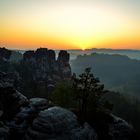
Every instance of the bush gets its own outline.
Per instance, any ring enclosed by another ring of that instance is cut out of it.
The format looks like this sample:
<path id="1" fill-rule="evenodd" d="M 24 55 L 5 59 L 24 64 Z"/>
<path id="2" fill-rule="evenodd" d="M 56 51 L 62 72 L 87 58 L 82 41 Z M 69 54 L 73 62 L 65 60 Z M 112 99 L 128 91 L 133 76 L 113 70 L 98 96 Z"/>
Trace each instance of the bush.
<path id="1" fill-rule="evenodd" d="M 77 103 L 75 96 L 76 98 L 75 94 L 76 95 L 74 90 L 73 90 L 71 81 L 64 81 L 60 82 L 60 83 L 56 85 L 56 87 L 51 96 L 51 101 L 52 99 L 53 103 L 59 106 L 66 108 L 76 108 L 77 104 Z"/>

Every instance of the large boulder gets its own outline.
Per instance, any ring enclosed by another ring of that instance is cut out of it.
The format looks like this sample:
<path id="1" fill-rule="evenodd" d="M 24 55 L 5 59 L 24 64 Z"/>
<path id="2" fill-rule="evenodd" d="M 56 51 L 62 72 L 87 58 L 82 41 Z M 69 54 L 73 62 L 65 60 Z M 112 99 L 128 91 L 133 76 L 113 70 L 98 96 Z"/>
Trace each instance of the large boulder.
<path id="1" fill-rule="evenodd" d="M 29 126 L 31 126 L 31 125 L 33 121 L 37 116 L 40 111 L 48 108 L 50 102 L 46 99 L 42 98 L 31 98 L 29 101 L 29 105 L 25 107 L 21 107 L 19 112 L 16 115 L 9 123 L 8 125 L 10 129 L 10 137 L 15 140 L 20 140 L 25 134 Z"/>
<path id="2" fill-rule="evenodd" d="M 2 115 L 4 120 L 5 119 L 7 120 L 8 118 L 8 120 L 13 118 L 16 114 L 17 113 L 20 111 L 20 107 L 25 106 L 29 103 L 27 98 L 19 92 L 12 87 L 0 87 L 0 102 L 2 106 L 1 109 L 2 107 L 3 115 Z"/>
<path id="3" fill-rule="evenodd" d="M 43 98 L 31 98 L 30 101 L 30 106 L 34 107 L 35 109 L 41 111 L 39 110 L 43 110 L 47 108 L 48 108 L 49 104 L 49 101 L 47 99 Z"/>
<path id="4" fill-rule="evenodd" d="M 15 78 L 16 76 L 11 74 L 7 74 L 2 72 L 0 72 L 0 110 L 1 110 L 3 114 L 2 115 L 3 119 L 10 119 L 16 115 L 19 111 L 21 106 L 24 106 L 28 104 L 29 103 L 27 98 L 22 94 L 19 92 L 14 88 L 12 87 L 16 84 L 14 84 L 17 80 Z"/>
<path id="5" fill-rule="evenodd" d="M 88 114 L 87 117 L 86 121 L 96 130 L 99 140 L 130 140 L 137 140 L 139 139 L 134 128 L 124 120 L 123 119 L 116 116 L 112 114 L 107 111 L 101 109 L 94 112 L 93 111 Z"/>
<path id="6" fill-rule="evenodd" d="M 124 120 L 116 116 L 112 115 L 111 115 L 113 119 L 112 123 L 109 124 L 109 134 L 112 138 L 112 140 L 136 140 L 137 138 L 136 139 L 136 134 L 133 127 Z"/>
<path id="7" fill-rule="evenodd" d="M 3 115 L 2 114 L 4 120 L 5 119 L 10 119 L 16 115 L 16 113 L 18 113 L 20 109 L 20 107 L 25 105 L 28 104 L 28 99 L 23 95 L 15 89 L 13 87 L 17 81 L 16 76 L 12 74 L 7 74 L 3 72 L 0 72 L 0 109 Z"/>
<path id="8" fill-rule="evenodd" d="M 29 128 L 24 140 L 96 140 L 97 138 L 96 134 L 92 128 L 87 124 L 86 124 L 83 126 L 82 126 L 78 123 L 77 118 L 73 113 L 65 109 L 58 107 L 52 107 L 50 108 L 40 112 L 36 119 L 34 119 L 32 126 Z"/>

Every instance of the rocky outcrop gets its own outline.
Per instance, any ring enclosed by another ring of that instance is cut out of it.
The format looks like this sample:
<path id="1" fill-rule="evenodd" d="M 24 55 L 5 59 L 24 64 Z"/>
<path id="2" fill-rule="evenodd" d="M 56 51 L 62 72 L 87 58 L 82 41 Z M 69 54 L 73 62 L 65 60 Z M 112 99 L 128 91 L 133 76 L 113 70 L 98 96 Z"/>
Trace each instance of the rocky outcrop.
<path id="1" fill-rule="evenodd" d="M 39 96 L 40 97 L 48 97 L 52 92 L 57 82 L 71 78 L 71 68 L 69 62 L 70 57 L 67 51 L 61 50 L 58 55 L 58 58 L 56 58 L 56 54 L 54 50 L 49 50 L 46 48 L 38 48 L 37 50 L 33 51 L 34 50 L 27 51 L 21 56 L 22 54 L 4 48 L 0 48 L 0 71 L 7 72 L 11 72 L 17 74 L 20 79 L 20 83 L 19 81 L 13 82 L 14 83 L 14 87 L 15 87 L 27 96 L 31 95 L 32 98 L 35 94 Z M 16 86 L 15 84 L 19 83 Z"/>
<path id="2" fill-rule="evenodd" d="M 12 88 L 7 87 L 5 86 L 0 88 L 1 89 L 0 94 L 1 96 L 0 101 L 3 107 L 3 112 L 4 118 L 0 117 L 2 121 L 7 122 L 5 127 L 5 125 L 0 126 L 0 140 L 37 140 L 94 140 L 104 140 L 103 135 L 110 140 L 137 140 L 133 127 L 123 120 L 111 114 L 106 115 L 103 117 L 98 114 L 92 114 L 99 117 L 97 122 L 95 117 L 90 118 L 93 119 L 87 123 L 81 124 L 77 121 L 77 116 L 72 112 L 60 107 L 49 107 L 53 105 L 47 100 L 43 98 L 33 98 L 29 100 L 20 93 Z"/>
<path id="3" fill-rule="evenodd" d="M 11 53 L 11 51 L 5 48 L 0 48 L 0 59 L 5 60 L 5 61 L 10 59 Z"/>
<path id="4" fill-rule="evenodd" d="M 9 128 L 6 126 L 1 122 L 0 123 L 0 140 L 9 140 Z"/>
<path id="5" fill-rule="evenodd" d="M 18 91 L 11 87 L 0 87 L 0 102 L 2 107 L 1 108 L 3 112 L 3 115 L 2 115 L 4 119 L 8 119 L 8 120 L 15 116 L 15 113 L 16 115 L 19 111 L 21 106 L 23 106 L 27 104 L 28 104 L 28 102 L 27 98 L 20 93 Z"/>
<path id="6" fill-rule="evenodd" d="M 4 119 L 11 119 L 15 114 L 19 112 L 21 106 L 26 105 L 28 102 L 27 98 L 15 89 L 13 88 L 15 80 L 16 80 L 15 78 L 16 76 L 12 74 L 8 74 L 1 72 L 0 73 L 0 104 L 1 108 L 0 106 L 3 115 L 2 115 Z"/>
<path id="7" fill-rule="evenodd" d="M 109 134 L 113 139 L 114 140 L 127 140 L 125 139 L 129 140 L 136 139 L 135 135 L 134 135 L 135 133 L 134 128 L 124 120 L 116 116 L 112 115 L 111 115 L 113 119 L 112 123 L 109 124 Z"/>
<path id="8" fill-rule="evenodd" d="M 4 71 L 7 72 L 8 70 L 8 68 L 9 70 L 11 66 L 10 65 L 10 61 L 11 51 L 7 49 L 3 48 L 0 48 L 0 71 Z"/>
<path id="9" fill-rule="evenodd" d="M 1 72 L 0 70 L 0 87 L 16 87 L 17 88 L 18 87 L 18 83 L 20 80 L 19 74 L 17 72 L 9 73 Z"/>
<path id="10" fill-rule="evenodd" d="M 15 140 L 20 140 L 22 135 L 23 138 L 29 126 L 31 126 L 33 121 L 37 116 L 40 111 L 48 108 L 49 107 L 49 103 L 48 100 L 47 100 L 43 98 L 33 98 L 29 100 L 29 102 L 28 106 L 23 107 L 23 105 L 20 109 L 20 110 L 12 120 L 10 121 L 8 125 L 10 129 L 10 137 Z"/>
<path id="11" fill-rule="evenodd" d="M 23 59 L 21 62 L 21 66 L 23 69 L 19 72 L 23 81 L 24 84 L 24 92 L 27 87 L 27 92 L 33 90 L 31 87 L 35 87 L 36 88 L 34 92 L 34 93 L 36 92 L 40 93 L 40 97 L 44 97 L 44 93 L 47 98 L 50 95 L 54 88 L 56 83 L 61 81 L 62 80 L 70 79 L 71 77 L 71 68 L 69 62 L 69 53 L 68 55 L 67 51 L 60 51 L 57 58 L 54 50 L 49 50 L 46 48 L 40 48 L 35 51 L 26 51 L 23 55 Z M 28 85 L 27 83 L 28 81 Z"/>
<path id="12" fill-rule="evenodd" d="M 62 78 L 69 78 L 71 75 L 71 69 L 69 63 L 70 55 L 66 52 L 68 51 L 61 50 L 63 51 L 60 51 L 57 62 L 58 62 L 59 68 L 59 72 L 62 76 Z"/>
<path id="13" fill-rule="evenodd" d="M 99 110 L 94 112 L 93 111 L 88 114 L 86 120 L 95 130 L 97 134 L 99 140 L 131 140 L 135 140 L 139 139 L 138 134 L 137 136 L 136 132 L 133 127 L 124 120 L 123 119 L 116 116 L 110 113 L 103 110 Z"/>
<path id="14" fill-rule="evenodd" d="M 54 51 L 53 50 L 49 50 L 46 48 L 40 48 L 35 51 L 26 51 L 23 56 L 23 63 L 25 64 L 27 63 L 29 67 L 33 67 L 36 69 L 33 69 L 34 76 L 34 80 L 47 80 L 48 78 L 48 77 L 56 81 L 64 79 L 72 77 L 71 76 L 71 70 L 69 62 L 69 53 L 68 55 L 67 51 L 60 51 L 59 56 L 58 54 L 58 58 L 56 61 L 56 56 Z"/>
<path id="15" fill-rule="evenodd" d="M 30 106 L 34 107 L 36 111 L 37 110 L 40 111 L 45 109 L 49 107 L 49 105 L 50 107 L 52 103 L 50 103 L 52 102 L 44 98 L 31 98 L 30 101 Z"/>
<path id="16" fill-rule="evenodd" d="M 86 123 L 83 127 L 78 123 L 77 118 L 73 113 L 65 109 L 58 107 L 53 107 L 46 110 L 40 112 L 36 119 L 34 119 L 33 123 L 31 128 L 29 128 L 26 135 L 24 139 L 27 140 L 35 140 L 33 139 L 40 140 L 50 140 L 54 139 L 55 140 L 97 140 L 97 138 L 96 134 L 92 128 L 87 124 Z"/>

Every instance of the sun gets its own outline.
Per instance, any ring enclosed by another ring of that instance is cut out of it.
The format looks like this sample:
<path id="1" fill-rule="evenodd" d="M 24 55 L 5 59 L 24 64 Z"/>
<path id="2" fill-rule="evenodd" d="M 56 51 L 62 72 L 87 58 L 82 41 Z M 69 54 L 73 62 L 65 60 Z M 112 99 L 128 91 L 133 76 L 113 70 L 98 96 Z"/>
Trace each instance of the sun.
<path id="1" fill-rule="evenodd" d="M 83 51 L 85 51 L 86 48 L 84 47 L 80 49 Z"/>
<path id="2" fill-rule="evenodd" d="M 112 31 L 117 34 L 120 29 L 120 25 L 121 25 L 117 18 L 112 14 L 106 10 L 101 10 L 101 8 L 96 6 L 81 4 L 76 3 L 75 5 L 61 4 L 63 5 L 54 5 L 48 9 L 47 14 L 45 17 L 41 17 L 41 21 L 40 19 L 38 25 L 43 25 L 38 27 L 43 28 L 41 29 L 44 34 L 45 38 L 49 36 L 49 37 L 52 36 L 53 40 L 62 40 L 62 43 L 66 41 L 66 44 L 70 44 L 72 46 L 76 46 L 81 49 L 84 50 L 83 46 L 87 48 L 91 46 L 97 45 L 101 43 L 102 42 L 106 42 L 107 39 L 112 37 Z"/>

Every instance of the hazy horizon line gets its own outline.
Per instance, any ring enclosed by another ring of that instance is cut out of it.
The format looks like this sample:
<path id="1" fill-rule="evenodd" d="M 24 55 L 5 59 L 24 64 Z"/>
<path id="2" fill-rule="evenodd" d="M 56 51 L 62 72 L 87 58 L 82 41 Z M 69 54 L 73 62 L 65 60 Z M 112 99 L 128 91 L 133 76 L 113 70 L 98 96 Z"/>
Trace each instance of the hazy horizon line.
<path id="1" fill-rule="evenodd" d="M 106 50 L 119 51 L 140 51 L 140 49 L 136 49 L 124 48 L 117 48 L 119 49 L 115 48 L 92 48 L 81 50 L 83 49 L 53 49 L 45 47 L 29 48 L 31 49 L 26 48 L 28 49 L 24 48 L 26 49 L 15 48 L 1 47 L 0 48 L 5 48 L 11 50 L 17 50 L 21 51 L 30 50 L 35 50 L 39 48 L 47 48 L 49 50 L 57 50 L 55 51 L 60 50 L 74 51 L 84 51 L 97 50 Z"/>

